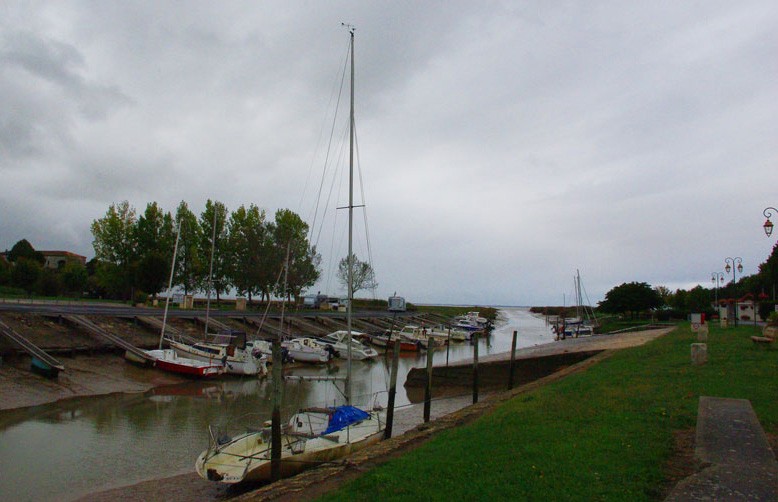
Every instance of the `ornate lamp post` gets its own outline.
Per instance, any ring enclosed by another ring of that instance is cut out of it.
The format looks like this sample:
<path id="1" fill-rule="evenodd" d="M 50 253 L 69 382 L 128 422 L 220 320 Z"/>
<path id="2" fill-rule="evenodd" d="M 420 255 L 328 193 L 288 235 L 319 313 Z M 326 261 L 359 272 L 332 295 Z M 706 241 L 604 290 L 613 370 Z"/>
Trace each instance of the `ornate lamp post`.
<path id="1" fill-rule="evenodd" d="M 725 260 L 725 270 L 728 275 L 732 271 L 733 279 L 732 283 L 733 285 L 733 292 L 736 282 L 736 272 L 742 272 L 743 269 L 742 264 L 742 257 L 737 257 L 733 258 L 728 256 Z M 738 324 L 738 304 L 736 296 L 735 299 L 735 313 L 734 318 L 735 326 L 739 325 Z"/>
<path id="2" fill-rule="evenodd" d="M 711 279 L 715 286 L 715 303 L 717 309 L 718 307 L 718 290 L 720 286 L 724 281 L 725 277 L 723 273 L 719 272 L 712 272 L 712 279 Z"/>
<path id="3" fill-rule="evenodd" d="M 769 237 L 771 236 L 773 229 L 773 224 L 770 219 L 773 213 L 778 213 L 778 209 L 772 207 L 768 207 L 764 209 L 763 214 L 767 219 L 763 226 L 766 236 Z"/>

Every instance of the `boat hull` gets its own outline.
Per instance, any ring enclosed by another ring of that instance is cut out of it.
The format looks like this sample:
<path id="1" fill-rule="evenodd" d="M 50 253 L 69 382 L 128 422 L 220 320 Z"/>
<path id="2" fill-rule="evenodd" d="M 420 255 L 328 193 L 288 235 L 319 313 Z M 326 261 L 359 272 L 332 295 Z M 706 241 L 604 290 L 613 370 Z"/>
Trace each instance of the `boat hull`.
<path id="1" fill-rule="evenodd" d="M 200 378 L 217 376 L 224 373 L 224 368 L 220 365 L 204 363 L 204 362 L 191 359 L 178 357 L 172 349 L 167 349 L 163 350 L 150 350 L 145 352 L 155 359 L 154 365 L 158 368 L 170 372 Z"/>
<path id="2" fill-rule="evenodd" d="M 36 357 L 32 357 L 31 362 L 31 371 L 35 373 L 43 376 L 49 379 L 53 379 L 57 378 L 60 370 L 56 367 L 52 366 L 49 364 Z"/>
<path id="3" fill-rule="evenodd" d="M 197 350 L 197 348 L 190 345 L 169 340 L 168 343 L 178 356 L 208 363 L 215 365 L 223 365 L 226 373 L 241 375 L 263 375 L 267 373 L 266 365 L 260 360 L 242 350 L 236 350 L 234 356 L 230 356 L 225 354 L 226 358 L 203 352 Z"/>
<path id="4" fill-rule="evenodd" d="M 203 479 L 229 484 L 233 484 L 250 481 L 271 481 L 270 438 L 264 438 L 261 432 L 252 432 L 239 437 L 221 447 L 217 453 L 207 450 L 200 455 L 195 464 L 195 470 Z M 324 463 L 340 459 L 379 441 L 383 438 L 384 432 L 381 418 L 375 417 L 363 425 L 352 426 L 349 433 L 353 439 L 346 440 L 345 431 L 340 431 L 336 434 L 308 439 L 302 452 L 293 453 L 288 437 L 282 438 L 283 448 L 280 469 L 280 477 L 289 477 L 297 474 L 308 468 Z"/>

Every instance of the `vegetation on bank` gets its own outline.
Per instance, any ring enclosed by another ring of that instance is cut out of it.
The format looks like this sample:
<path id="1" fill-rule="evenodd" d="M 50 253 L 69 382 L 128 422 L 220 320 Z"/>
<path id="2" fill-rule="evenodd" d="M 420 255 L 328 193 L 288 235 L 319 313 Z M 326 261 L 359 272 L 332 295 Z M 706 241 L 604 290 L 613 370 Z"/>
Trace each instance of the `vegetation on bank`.
<path id="1" fill-rule="evenodd" d="M 417 449 L 392 460 L 319 499 L 324 500 L 510 500 L 662 500 L 669 488 L 664 467 L 673 454 L 674 432 L 694 428 L 699 395 L 749 399 L 766 431 L 778 434 L 778 407 L 774 407 L 774 396 L 778 394 L 778 381 L 775 377 L 777 349 L 756 347 L 749 338 L 755 333 L 753 326 L 725 329 L 712 325 L 708 340 L 709 362 L 702 366 L 691 366 L 689 345 L 696 340 L 687 322 L 668 335 L 641 347 L 622 350 L 584 371 L 519 395 L 472 423 L 441 434 Z"/>

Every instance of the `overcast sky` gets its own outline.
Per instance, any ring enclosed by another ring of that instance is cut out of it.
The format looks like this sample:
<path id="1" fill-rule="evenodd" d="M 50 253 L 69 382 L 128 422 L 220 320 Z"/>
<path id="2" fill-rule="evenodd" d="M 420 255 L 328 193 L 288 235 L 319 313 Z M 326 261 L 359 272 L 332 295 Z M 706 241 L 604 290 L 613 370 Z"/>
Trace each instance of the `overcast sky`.
<path id="1" fill-rule="evenodd" d="M 103 216 L 111 203 L 127 200 L 140 212 L 153 200 L 172 213 L 182 199 L 199 215 L 209 197 L 232 209 L 254 203 L 273 215 L 278 208 L 291 208 L 311 224 L 330 133 L 332 105 L 347 51 L 348 33 L 339 23 L 356 25 L 356 117 L 360 167 L 378 298 L 397 292 L 413 302 L 524 305 L 569 303 L 576 269 L 593 304 L 615 285 L 636 280 L 674 288 L 709 284 L 712 271 L 723 271 L 725 257 L 742 256 L 745 275 L 754 273 L 776 242 L 763 236 L 763 208 L 778 205 L 778 7 L 776 0 L 680 2 L 298 1 L 199 2 L 5 1 L 0 8 L 0 249 L 27 238 L 36 249 L 62 249 L 93 257 L 90 222 Z M 326 222 L 317 241 L 326 269 L 346 253 L 344 232 Z M 346 204 L 346 190 L 324 183 L 323 193 L 333 192 L 327 214 Z M 338 293 L 337 281 L 325 269 L 320 289 Z M 366 259 L 365 231 L 356 231 L 356 255 Z"/>

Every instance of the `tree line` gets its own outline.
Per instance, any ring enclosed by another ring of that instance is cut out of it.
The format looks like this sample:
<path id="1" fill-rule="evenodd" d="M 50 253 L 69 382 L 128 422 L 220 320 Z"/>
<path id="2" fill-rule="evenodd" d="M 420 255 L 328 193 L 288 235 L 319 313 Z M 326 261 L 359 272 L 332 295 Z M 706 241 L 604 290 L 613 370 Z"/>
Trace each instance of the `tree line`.
<path id="1" fill-rule="evenodd" d="M 163 211 L 156 202 L 149 203 L 141 215 L 126 201 L 112 204 L 102 218 L 93 221 L 91 228 L 95 253 L 97 282 L 110 297 L 124 299 L 149 295 L 153 297 L 167 288 L 174 250 L 177 249 L 172 285 L 187 294 L 212 292 L 217 298 L 235 291 L 236 295 L 269 300 L 273 296 L 290 298 L 299 296 L 303 290 L 313 285 L 319 277 L 320 256 L 307 239 L 308 226 L 296 213 L 287 209 L 277 210 L 272 220 L 256 205 L 242 206 L 230 212 L 223 203 L 209 199 L 199 217 L 192 212 L 185 200 L 180 203 L 174 214 Z M 285 263 L 288 268 L 285 288 L 279 277 Z"/>
<path id="2" fill-rule="evenodd" d="M 717 298 L 720 302 L 749 297 L 755 301 L 760 315 L 764 320 L 776 306 L 776 285 L 778 285 L 778 242 L 766 261 L 759 265 L 757 273 L 739 278 L 736 282 L 730 282 L 718 288 L 699 285 L 689 290 L 679 289 L 672 291 L 663 285 L 654 287 L 644 282 L 636 282 L 624 283 L 611 289 L 599 305 L 599 310 L 603 312 L 634 315 L 651 310 L 659 310 L 664 312 L 663 316 L 684 316 L 692 312 L 704 312 L 714 314 L 714 305 Z"/>

